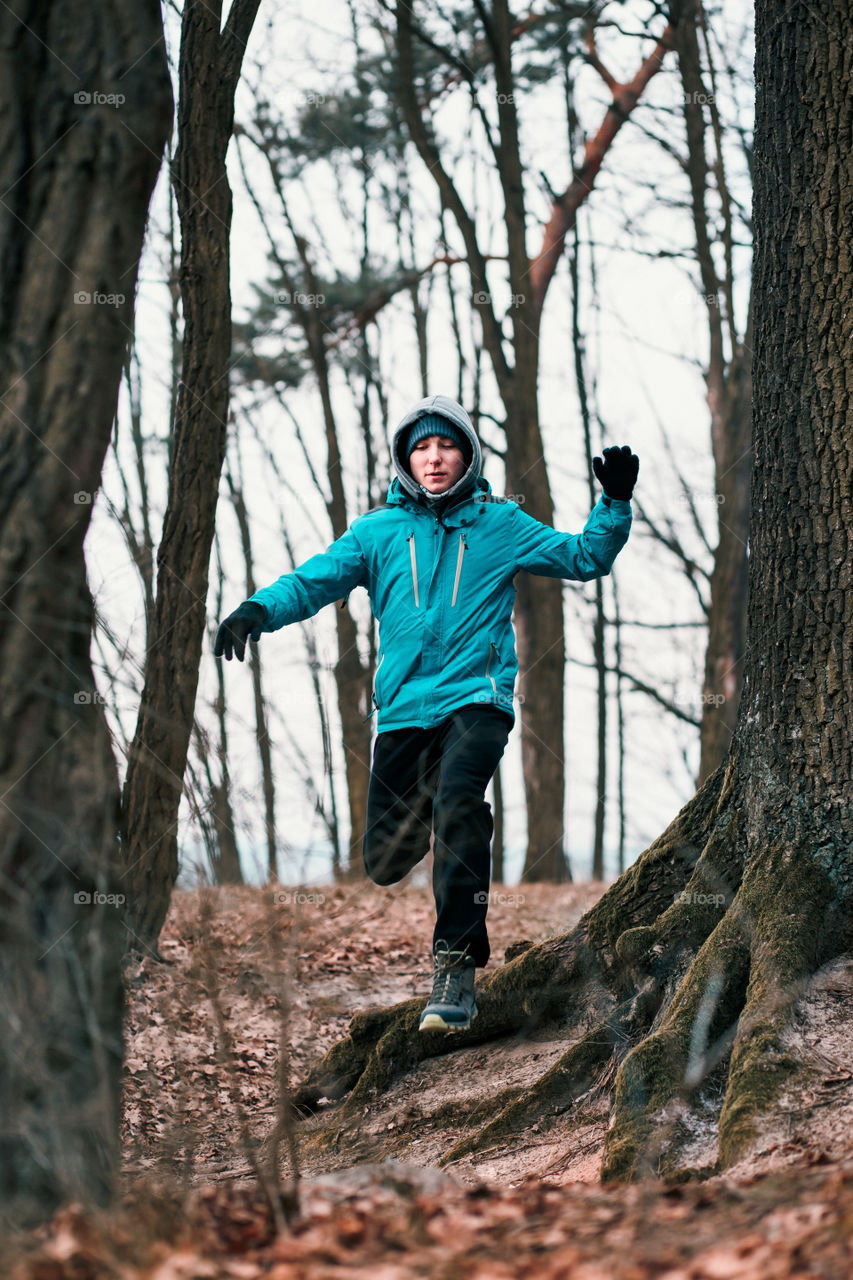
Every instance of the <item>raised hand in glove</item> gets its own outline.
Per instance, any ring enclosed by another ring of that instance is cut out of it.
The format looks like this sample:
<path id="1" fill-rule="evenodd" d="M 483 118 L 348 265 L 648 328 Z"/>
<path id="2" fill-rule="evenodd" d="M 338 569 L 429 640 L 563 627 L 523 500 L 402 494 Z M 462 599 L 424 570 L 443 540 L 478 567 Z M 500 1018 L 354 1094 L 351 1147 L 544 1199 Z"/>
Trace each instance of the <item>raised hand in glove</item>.
<path id="1" fill-rule="evenodd" d="M 243 662 L 246 643 L 248 638 L 258 642 L 262 631 L 262 627 L 267 617 L 267 610 L 257 602 L 246 601 L 242 604 L 222 622 L 218 629 L 214 645 L 214 655 L 229 660 L 234 656 Z"/>
<path id="2" fill-rule="evenodd" d="M 605 495 L 613 499 L 630 500 L 638 476 L 639 462 L 637 455 L 633 454 L 628 445 L 620 447 L 613 446 L 603 449 L 603 458 L 598 456 L 593 459 L 593 469 L 596 477 L 601 484 Z"/>

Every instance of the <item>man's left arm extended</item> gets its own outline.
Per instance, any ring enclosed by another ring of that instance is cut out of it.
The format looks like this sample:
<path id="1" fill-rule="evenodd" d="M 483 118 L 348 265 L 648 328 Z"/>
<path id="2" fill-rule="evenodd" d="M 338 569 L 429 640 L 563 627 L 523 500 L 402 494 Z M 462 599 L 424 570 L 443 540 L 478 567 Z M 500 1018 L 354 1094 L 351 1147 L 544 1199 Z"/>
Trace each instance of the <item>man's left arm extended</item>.
<path id="1" fill-rule="evenodd" d="M 519 509 L 516 513 L 516 558 L 518 567 L 535 574 L 585 581 L 609 574 L 616 557 L 629 536 L 632 519 L 630 499 L 640 464 L 628 446 L 605 448 L 603 458 L 594 458 L 594 470 L 605 491 L 593 509 L 582 532 L 576 535 L 560 532 L 536 520 Z"/>

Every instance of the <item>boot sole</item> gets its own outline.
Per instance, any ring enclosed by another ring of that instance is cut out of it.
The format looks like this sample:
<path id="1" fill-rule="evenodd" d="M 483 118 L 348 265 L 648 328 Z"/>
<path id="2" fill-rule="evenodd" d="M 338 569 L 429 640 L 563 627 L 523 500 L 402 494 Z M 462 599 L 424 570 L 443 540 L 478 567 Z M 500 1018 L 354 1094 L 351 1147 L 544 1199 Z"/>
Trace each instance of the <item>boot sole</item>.
<path id="1" fill-rule="evenodd" d="M 444 1031 L 460 1031 L 468 1029 L 477 1015 L 476 1009 L 466 1023 L 447 1023 L 439 1014 L 435 1013 L 427 1014 L 420 1023 L 419 1027 L 419 1031 L 441 1030 Z"/>

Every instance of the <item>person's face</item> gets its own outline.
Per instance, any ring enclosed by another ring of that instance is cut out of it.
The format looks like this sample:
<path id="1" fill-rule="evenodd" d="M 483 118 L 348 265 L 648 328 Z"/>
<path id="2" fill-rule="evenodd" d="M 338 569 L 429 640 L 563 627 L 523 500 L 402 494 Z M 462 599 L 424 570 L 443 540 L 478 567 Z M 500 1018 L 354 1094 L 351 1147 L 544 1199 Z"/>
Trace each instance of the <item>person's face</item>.
<path id="1" fill-rule="evenodd" d="M 431 435 L 418 441 L 415 445 L 409 457 L 410 470 L 415 480 L 430 492 L 436 494 L 444 492 L 453 486 L 461 477 L 465 470 L 465 461 L 461 448 L 448 437 L 437 435 Z"/>

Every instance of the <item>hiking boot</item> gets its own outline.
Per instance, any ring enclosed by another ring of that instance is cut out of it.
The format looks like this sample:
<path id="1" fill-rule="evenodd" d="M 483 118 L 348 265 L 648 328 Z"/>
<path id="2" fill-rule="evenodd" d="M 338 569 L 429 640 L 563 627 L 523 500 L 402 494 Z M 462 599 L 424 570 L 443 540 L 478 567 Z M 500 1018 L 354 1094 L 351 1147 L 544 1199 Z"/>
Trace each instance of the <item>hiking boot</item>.
<path id="1" fill-rule="evenodd" d="M 474 987 L 475 963 L 467 950 L 451 951 L 444 942 L 439 941 L 434 950 L 434 978 L 431 996 L 422 1014 L 418 1030 L 461 1030 L 467 1028 L 476 1014 Z"/>

